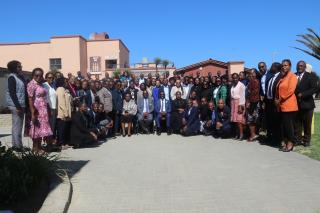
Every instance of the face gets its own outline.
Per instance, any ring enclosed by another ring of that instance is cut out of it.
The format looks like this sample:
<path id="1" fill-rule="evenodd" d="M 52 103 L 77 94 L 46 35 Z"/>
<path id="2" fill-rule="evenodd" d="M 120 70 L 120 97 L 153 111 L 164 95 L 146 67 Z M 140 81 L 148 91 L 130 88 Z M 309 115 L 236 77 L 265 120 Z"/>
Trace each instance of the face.
<path id="1" fill-rule="evenodd" d="M 179 80 L 176 81 L 176 86 L 179 87 L 181 86 L 181 81 Z"/>
<path id="2" fill-rule="evenodd" d="M 259 71 L 263 74 L 266 72 L 267 68 L 265 63 L 259 63 L 258 66 Z"/>
<path id="3" fill-rule="evenodd" d="M 121 84 L 122 83 L 118 82 L 116 84 L 116 89 L 120 90 L 119 89 L 121 88 Z"/>
<path id="4" fill-rule="evenodd" d="M 239 79 L 240 78 L 236 75 L 233 75 L 232 78 L 233 85 L 234 83 L 236 85 L 238 83 Z"/>
<path id="5" fill-rule="evenodd" d="M 195 79 L 195 83 L 197 86 L 200 82 L 200 79 L 198 78 Z"/>
<path id="6" fill-rule="evenodd" d="M 132 89 L 135 88 L 135 85 L 132 81 L 130 84 L 130 88 Z"/>
<path id="7" fill-rule="evenodd" d="M 21 63 L 18 63 L 17 66 L 17 74 L 21 73 L 22 71 L 22 67 Z"/>
<path id="8" fill-rule="evenodd" d="M 201 105 L 206 105 L 207 103 L 207 99 L 206 98 L 202 98 L 201 101 Z"/>
<path id="9" fill-rule="evenodd" d="M 85 89 L 83 90 L 88 89 L 88 82 L 87 81 L 83 81 L 82 84 L 82 89 Z"/>
<path id="10" fill-rule="evenodd" d="M 130 94 L 126 94 L 125 96 L 125 100 L 128 101 L 130 101 L 131 97 L 131 95 Z"/>
<path id="11" fill-rule="evenodd" d="M 163 83 L 166 87 L 168 84 L 168 79 L 164 79 Z"/>
<path id="12" fill-rule="evenodd" d="M 59 72 L 58 71 L 55 75 L 56 79 L 63 77 L 61 76 L 63 75 Z"/>
<path id="13" fill-rule="evenodd" d="M 93 110 L 96 114 L 97 113 L 99 109 L 99 105 L 97 104 L 93 104 Z"/>
<path id="14" fill-rule="evenodd" d="M 240 72 L 239 74 L 239 78 L 240 80 L 244 80 L 245 78 L 245 76 L 243 72 Z"/>
<path id="15" fill-rule="evenodd" d="M 181 99 L 181 92 L 177 91 L 179 92 L 176 92 L 176 97 L 177 99 Z"/>
<path id="16" fill-rule="evenodd" d="M 76 82 L 75 80 L 75 84 L 77 88 L 80 88 L 81 86 L 81 82 L 77 80 Z"/>
<path id="17" fill-rule="evenodd" d="M 224 107 L 224 101 L 223 100 L 219 100 L 218 105 L 219 109 L 223 109 Z"/>
<path id="18" fill-rule="evenodd" d="M 205 88 L 208 88 L 208 83 L 206 82 L 204 82 L 203 87 L 203 88 L 207 89 Z"/>
<path id="19" fill-rule="evenodd" d="M 214 109 L 214 103 L 213 102 L 209 102 L 209 106 L 208 104 L 210 110 L 213 111 Z"/>
<path id="20" fill-rule="evenodd" d="M 195 100 L 192 101 L 192 106 L 194 107 L 198 107 L 198 102 Z"/>
<path id="21" fill-rule="evenodd" d="M 99 112 L 104 112 L 104 105 L 103 104 L 99 104 Z"/>
<path id="22" fill-rule="evenodd" d="M 86 104 L 82 103 L 84 104 L 81 104 L 79 109 L 80 109 L 81 112 L 87 112 L 88 109 Z"/>
<path id="23" fill-rule="evenodd" d="M 43 80 L 43 73 L 39 70 L 35 72 L 33 78 L 37 83 L 41 83 Z"/>
<path id="24" fill-rule="evenodd" d="M 48 74 L 46 80 L 46 81 L 50 84 L 53 82 L 54 78 L 53 74 Z"/>
<path id="25" fill-rule="evenodd" d="M 95 88 L 96 90 L 100 90 L 101 86 L 101 84 L 98 80 L 96 83 L 95 81 Z"/>
<path id="26" fill-rule="evenodd" d="M 165 96 L 164 92 L 160 92 L 160 98 L 163 99 L 165 98 Z"/>
<path id="27" fill-rule="evenodd" d="M 303 73 L 306 69 L 306 63 L 304 61 L 300 61 L 299 63 L 298 61 L 297 67 L 298 68 L 296 68 L 299 73 Z"/>
<path id="28" fill-rule="evenodd" d="M 161 84 L 159 80 L 156 81 L 156 86 L 159 87 L 161 86 Z"/>
<path id="29" fill-rule="evenodd" d="M 154 79 L 152 79 L 152 86 L 156 86 L 156 80 Z"/>
<path id="30" fill-rule="evenodd" d="M 250 72 L 249 76 L 251 80 L 257 79 L 256 78 L 256 72 L 254 70 Z"/>
<path id="31" fill-rule="evenodd" d="M 221 85 L 221 79 L 218 78 L 216 81 L 216 85 L 219 86 Z"/>
<path id="32" fill-rule="evenodd" d="M 282 72 L 285 73 L 289 72 L 291 70 L 291 66 L 290 66 L 289 62 L 285 61 L 282 63 Z"/>

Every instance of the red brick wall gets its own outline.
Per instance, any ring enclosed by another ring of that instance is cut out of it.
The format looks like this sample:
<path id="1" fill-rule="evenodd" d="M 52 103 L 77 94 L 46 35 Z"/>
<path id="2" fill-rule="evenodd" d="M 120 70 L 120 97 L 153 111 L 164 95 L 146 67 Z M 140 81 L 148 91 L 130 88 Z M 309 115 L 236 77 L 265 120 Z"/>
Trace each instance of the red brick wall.
<path id="1" fill-rule="evenodd" d="M 184 76 L 188 76 L 191 75 L 196 76 L 196 74 L 199 70 L 201 75 L 202 76 L 207 76 L 210 71 L 212 74 L 212 76 L 216 76 L 218 71 L 220 70 L 221 74 L 222 75 L 226 74 L 227 70 L 227 68 L 217 66 L 213 65 L 209 64 L 211 65 L 206 65 L 202 66 L 202 70 L 199 69 L 200 67 L 193 68 L 189 70 L 184 73 Z"/>

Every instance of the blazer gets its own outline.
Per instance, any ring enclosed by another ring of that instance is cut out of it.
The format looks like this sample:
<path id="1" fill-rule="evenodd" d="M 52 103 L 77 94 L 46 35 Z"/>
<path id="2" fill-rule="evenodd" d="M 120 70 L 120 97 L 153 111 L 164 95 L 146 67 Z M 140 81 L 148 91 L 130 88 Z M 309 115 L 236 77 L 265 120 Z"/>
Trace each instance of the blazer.
<path id="1" fill-rule="evenodd" d="M 112 111 L 113 106 L 112 99 L 112 95 L 111 91 L 103 87 L 97 92 L 97 94 L 99 98 L 100 102 L 104 104 L 104 109 L 106 113 L 108 113 Z"/>
<path id="2" fill-rule="evenodd" d="M 71 118 L 71 109 L 72 109 L 71 105 L 72 101 L 72 97 L 69 91 L 62 87 L 58 87 L 56 91 L 57 97 L 57 118 L 64 120 L 67 118 Z"/>
<path id="3" fill-rule="evenodd" d="M 215 112 L 215 122 L 219 122 L 222 123 L 224 128 L 231 128 L 231 124 L 230 122 L 231 116 L 231 112 L 229 107 L 227 106 L 226 106 L 222 109 L 224 110 L 216 109 Z"/>
<path id="4" fill-rule="evenodd" d="M 192 107 L 189 115 L 189 111 L 190 109 L 187 110 L 185 114 L 185 118 L 187 123 L 187 131 L 191 133 L 192 133 L 196 132 L 200 130 L 200 125 L 199 112 L 199 108 L 197 107 Z"/>
<path id="5" fill-rule="evenodd" d="M 167 113 L 170 113 L 171 111 L 171 102 L 169 100 L 165 99 L 164 98 L 165 102 L 165 109 Z M 161 105 L 160 100 L 162 99 L 158 99 L 156 103 L 154 109 L 156 113 L 160 113 L 160 112 L 161 108 L 160 110 Z"/>
<path id="6" fill-rule="evenodd" d="M 305 71 L 299 83 L 299 80 L 296 88 L 295 93 L 298 99 L 298 105 L 299 109 L 310 110 L 315 108 L 315 102 L 314 104 L 313 94 L 316 93 L 317 89 L 317 82 L 311 74 Z M 297 95 L 300 93 L 302 94 L 302 97 L 300 98 L 299 99 Z M 299 77 L 299 75 L 300 74 L 296 73 L 297 77 Z"/>
<path id="7" fill-rule="evenodd" d="M 277 85 L 277 89 L 276 96 L 278 100 L 279 98 L 280 104 L 280 111 L 283 112 L 291 112 L 298 111 L 298 107 L 297 100 L 295 93 L 296 88 L 298 80 L 296 75 L 289 71 L 284 77 L 280 79 Z"/>
<path id="8" fill-rule="evenodd" d="M 142 115 L 143 114 L 144 102 L 144 98 L 142 98 L 138 99 L 138 101 L 137 106 L 138 114 Z M 154 105 L 153 98 L 151 97 L 148 98 L 149 108 L 149 113 L 152 113 L 154 110 Z"/>

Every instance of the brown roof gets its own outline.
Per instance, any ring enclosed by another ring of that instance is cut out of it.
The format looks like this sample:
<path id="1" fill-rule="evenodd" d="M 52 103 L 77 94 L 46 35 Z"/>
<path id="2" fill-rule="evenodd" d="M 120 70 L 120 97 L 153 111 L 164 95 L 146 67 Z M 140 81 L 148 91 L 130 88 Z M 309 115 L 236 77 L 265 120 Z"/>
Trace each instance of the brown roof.
<path id="1" fill-rule="evenodd" d="M 220 61 L 209 58 L 208 60 L 203 61 L 193 64 L 180 68 L 175 71 L 180 72 L 181 72 L 189 70 L 195 68 L 202 66 L 203 66 L 207 65 L 212 64 L 227 68 L 227 63 Z"/>

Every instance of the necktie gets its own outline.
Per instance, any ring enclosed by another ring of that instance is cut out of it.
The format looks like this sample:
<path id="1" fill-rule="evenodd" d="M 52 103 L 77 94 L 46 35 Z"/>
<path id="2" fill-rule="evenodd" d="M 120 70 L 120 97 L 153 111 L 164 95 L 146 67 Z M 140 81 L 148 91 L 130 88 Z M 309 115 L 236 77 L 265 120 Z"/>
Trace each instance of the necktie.
<path id="1" fill-rule="evenodd" d="M 163 99 L 161 99 L 161 112 L 164 112 L 164 106 Z"/>

